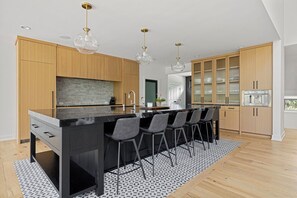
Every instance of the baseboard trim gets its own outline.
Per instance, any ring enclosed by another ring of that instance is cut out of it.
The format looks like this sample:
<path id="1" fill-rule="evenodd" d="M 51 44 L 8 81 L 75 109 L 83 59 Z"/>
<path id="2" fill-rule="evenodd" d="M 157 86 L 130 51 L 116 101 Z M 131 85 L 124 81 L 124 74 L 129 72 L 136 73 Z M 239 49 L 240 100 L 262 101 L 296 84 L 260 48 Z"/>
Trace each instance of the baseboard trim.
<path id="1" fill-rule="evenodd" d="M 8 137 L 2 136 L 4 137 L 0 137 L 0 142 L 5 141 L 9 141 L 16 140 L 16 138 L 14 137 Z"/>
<path id="2" fill-rule="evenodd" d="M 276 141 L 282 141 L 285 136 L 285 130 L 280 134 L 273 134 L 271 140 Z"/>

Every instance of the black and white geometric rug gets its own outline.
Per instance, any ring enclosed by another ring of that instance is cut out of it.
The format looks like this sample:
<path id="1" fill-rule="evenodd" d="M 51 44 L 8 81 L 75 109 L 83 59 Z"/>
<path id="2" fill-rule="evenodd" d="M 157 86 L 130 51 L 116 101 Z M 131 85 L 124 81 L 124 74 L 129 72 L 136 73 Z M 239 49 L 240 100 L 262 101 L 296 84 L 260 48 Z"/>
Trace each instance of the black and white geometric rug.
<path id="1" fill-rule="evenodd" d="M 239 147 L 240 143 L 235 141 L 221 139 L 217 144 L 219 145 L 211 144 L 211 149 L 207 149 L 204 151 L 201 144 L 195 143 L 196 155 L 190 158 L 187 150 L 180 148 L 177 149 L 178 157 L 178 165 L 173 167 L 170 164 L 169 159 L 161 155 L 155 158 L 155 176 L 152 178 L 152 168 L 146 161 L 142 160 L 147 178 L 145 181 L 142 175 L 141 169 L 124 175 L 120 176 L 120 186 L 119 195 L 116 194 L 116 175 L 108 173 L 105 174 L 104 195 L 100 196 L 100 198 L 120 197 L 130 198 L 134 197 L 141 198 L 156 198 L 165 197 L 182 185 L 201 172 L 238 147 Z M 17 161 L 14 164 L 21 189 L 25 198 L 55 198 L 59 196 L 41 169 L 36 163 L 29 163 L 28 159 Z M 76 197 L 83 198 L 97 198 L 93 190 L 90 192 Z M 125 170 L 121 168 L 121 172 L 129 170 L 133 165 L 128 165 Z M 147 158 L 150 162 L 151 157 Z M 174 163 L 174 156 L 172 156 L 173 161 Z"/>

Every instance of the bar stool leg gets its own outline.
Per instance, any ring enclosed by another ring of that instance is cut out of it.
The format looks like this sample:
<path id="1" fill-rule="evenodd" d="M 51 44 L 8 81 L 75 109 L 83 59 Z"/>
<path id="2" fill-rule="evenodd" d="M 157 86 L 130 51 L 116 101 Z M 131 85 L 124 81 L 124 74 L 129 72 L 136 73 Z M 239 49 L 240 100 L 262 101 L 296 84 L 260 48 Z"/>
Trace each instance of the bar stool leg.
<path id="1" fill-rule="evenodd" d="M 195 131 L 195 125 L 193 125 L 191 126 L 192 134 L 192 142 L 193 152 L 194 157 L 195 155 L 195 141 L 194 137 Z"/>
<path id="2" fill-rule="evenodd" d="M 199 126 L 197 123 L 197 127 L 200 138 L 201 139 L 204 150 L 206 150 L 203 138 L 202 137 L 201 131 Z"/>
<path id="3" fill-rule="evenodd" d="M 208 145 L 208 149 L 210 149 L 209 136 L 208 129 L 207 122 L 205 123 L 207 134 L 207 139 Z"/>
<path id="4" fill-rule="evenodd" d="M 120 169 L 119 171 L 120 167 L 120 156 L 121 146 L 121 142 L 118 142 L 118 154 L 117 169 L 117 194 L 119 194 L 119 183 Z"/>
<path id="5" fill-rule="evenodd" d="M 164 135 L 163 133 L 158 147 L 156 158 L 157 156 L 158 158 L 159 151 L 160 153 L 160 148 L 161 148 L 164 136 Z"/>
<path id="6" fill-rule="evenodd" d="M 139 152 L 139 148 L 140 149 L 143 138 L 144 134 L 142 132 L 141 136 L 137 149 L 138 153 Z M 133 167 L 135 164 L 136 160 L 137 156 L 136 155 L 133 163 Z"/>
<path id="7" fill-rule="evenodd" d="M 153 167 L 152 172 L 153 177 L 154 175 L 154 153 L 155 155 L 154 149 L 155 151 L 154 146 L 154 136 L 156 135 L 152 134 L 152 169 Z"/>
<path id="8" fill-rule="evenodd" d="M 214 132 L 212 123 L 210 123 L 210 124 L 212 131 L 213 138 L 215 141 L 216 146 L 217 144 L 216 136 Z M 210 122 L 212 122 L 211 120 Z"/>
<path id="9" fill-rule="evenodd" d="M 177 166 L 177 144 L 176 133 L 177 129 L 174 129 L 174 141 L 175 145 L 174 149 L 175 151 L 175 163 Z"/>
<path id="10" fill-rule="evenodd" d="M 181 128 L 181 130 L 183 134 L 186 144 L 187 148 L 189 152 L 190 158 L 192 157 L 190 150 L 188 141 L 187 140 L 186 134 L 185 133 L 184 128 Z"/>
<path id="11" fill-rule="evenodd" d="M 165 130 L 163 134 L 165 144 L 168 154 L 171 164 L 172 167 L 174 167 L 172 159 L 170 153 L 167 141 L 165 135 Z"/>
<path id="12" fill-rule="evenodd" d="M 133 143 L 136 153 L 136 155 L 139 161 L 140 167 L 141 167 L 144 179 L 146 179 L 145 172 L 144 171 L 143 164 L 142 164 L 138 149 L 137 148 L 136 144 L 135 139 L 131 140 L 133 141 Z"/>

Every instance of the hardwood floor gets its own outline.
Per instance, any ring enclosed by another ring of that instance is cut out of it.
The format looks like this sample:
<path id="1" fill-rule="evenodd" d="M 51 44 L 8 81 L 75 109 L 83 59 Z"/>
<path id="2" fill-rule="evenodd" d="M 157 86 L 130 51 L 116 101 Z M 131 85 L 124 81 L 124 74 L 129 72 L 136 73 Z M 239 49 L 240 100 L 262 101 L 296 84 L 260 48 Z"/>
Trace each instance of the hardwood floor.
<path id="1" fill-rule="evenodd" d="M 265 138 L 249 136 L 250 135 L 240 135 L 230 132 L 222 132 L 222 138 L 235 140 L 243 142 L 240 147 L 200 174 L 171 194 L 168 198 L 189 198 L 208 197 L 212 198 L 223 197 L 254 197 L 268 198 L 275 197 L 297 197 L 297 130 L 286 130 L 286 136 L 282 142 L 275 142 Z M 29 143 L 19 145 L 14 141 L 5 141 L 0 143 L 0 198 L 11 198 L 22 197 L 22 195 L 14 169 L 13 164 L 14 160 L 28 158 L 29 154 Z M 38 150 L 41 151 L 48 148 L 38 141 Z"/>

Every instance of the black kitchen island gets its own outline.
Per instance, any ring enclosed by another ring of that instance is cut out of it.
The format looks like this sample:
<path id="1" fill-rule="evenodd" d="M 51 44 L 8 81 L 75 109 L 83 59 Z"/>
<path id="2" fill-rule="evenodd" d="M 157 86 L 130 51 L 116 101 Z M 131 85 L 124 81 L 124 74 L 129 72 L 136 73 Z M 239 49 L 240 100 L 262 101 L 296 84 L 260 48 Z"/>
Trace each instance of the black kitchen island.
<path id="1" fill-rule="evenodd" d="M 219 109 L 219 107 L 207 106 L 192 106 L 191 108 L 185 109 L 176 109 L 153 111 L 140 110 L 138 107 L 134 112 L 132 108 L 112 107 L 101 107 L 79 108 L 36 110 L 29 112 L 31 120 L 31 147 L 30 162 L 37 161 L 59 193 L 60 197 L 72 197 L 84 192 L 95 189 L 98 196 L 104 194 L 104 171 L 111 170 L 116 168 L 116 160 L 117 144 L 113 142 L 109 142 L 109 149 L 104 160 L 104 152 L 107 146 L 107 140 L 104 133 L 112 133 L 117 119 L 127 117 L 133 117 L 137 116 L 141 118 L 141 126 L 148 126 L 154 114 L 163 113 L 169 113 L 169 123 L 173 121 L 177 112 L 182 111 L 189 111 L 189 118 L 193 109 L 202 108 L 202 118 L 209 108 L 214 108 Z M 130 163 L 134 160 L 135 152 L 132 146 L 128 145 L 123 148 L 122 163 Z M 150 138 L 146 138 L 140 150 L 141 158 L 150 156 Z M 36 153 L 36 137 L 50 147 L 51 151 Z M 216 112 L 214 117 L 217 140 L 219 137 L 219 124 L 218 111 L 214 111 Z M 173 147 L 173 141 L 172 133 L 166 132 L 169 147 Z M 201 131 L 204 135 L 203 139 L 206 139 L 206 131 L 203 126 Z M 158 144 L 161 139 L 156 139 L 154 143 Z M 212 142 L 212 133 L 210 133 L 210 139 Z M 139 137 L 135 139 L 138 141 Z"/>

